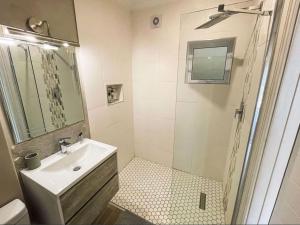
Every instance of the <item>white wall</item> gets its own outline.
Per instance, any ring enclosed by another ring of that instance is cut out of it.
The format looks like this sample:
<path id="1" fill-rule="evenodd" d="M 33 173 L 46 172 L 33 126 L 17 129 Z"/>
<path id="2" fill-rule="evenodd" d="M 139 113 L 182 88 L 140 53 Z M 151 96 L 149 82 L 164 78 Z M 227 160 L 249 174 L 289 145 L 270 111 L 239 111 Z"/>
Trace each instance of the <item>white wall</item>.
<path id="1" fill-rule="evenodd" d="M 176 119 L 177 79 L 180 33 L 180 16 L 184 13 L 214 7 L 222 3 L 232 4 L 239 1 L 197 1 L 191 0 L 189 1 L 180 1 L 170 4 L 154 8 L 141 10 L 133 12 L 132 16 L 133 24 L 133 67 L 134 115 L 134 131 L 135 135 L 134 142 L 136 155 L 145 159 L 159 163 L 171 168 L 173 159 L 175 119 Z M 150 18 L 154 15 L 162 15 L 162 26 L 158 29 L 151 29 L 150 24 Z M 224 155 L 221 165 L 211 165 L 207 172 L 214 168 L 219 171 L 208 176 L 215 176 L 218 180 L 222 179 L 221 167 L 225 165 L 226 154 L 222 154 Z M 220 148 L 212 154 L 216 155 L 222 149 Z M 204 173 L 198 172 L 198 174 L 207 175 Z M 230 124 L 229 127 L 224 130 L 230 130 Z M 195 164 L 202 164 L 199 161 Z M 223 140 L 219 145 L 223 145 Z M 225 147 L 224 153 L 227 151 Z M 177 81 L 182 83 L 182 80 Z M 210 112 L 210 109 L 205 110 Z"/>
<path id="2" fill-rule="evenodd" d="M 91 135 L 93 139 L 108 143 L 118 147 L 118 157 L 119 169 L 121 169 L 134 157 L 133 140 L 132 96 L 131 63 L 131 27 L 130 12 L 113 1 L 105 0 L 75 0 L 76 13 L 81 47 L 78 50 L 79 73 L 84 85 Z M 111 106 L 107 106 L 105 84 L 117 84 L 122 83 L 124 87 L 124 102 Z"/>
<path id="3" fill-rule="evenodd" d="M 161 7 L 145 10 L 137 11 L 132 14 L 133 26 L 133 60 L 132 67 L 133 71 L 134 113 L 134 129 L 135 135 L 134 142 L 136 156 L 171 167 L 173 155 L 174 129 L 176 94 L 177 68 L 179 32 L 179 23 L 178 6 L 173 4 L 167 7 Z M 161 29 L 150 29 L 150 17 L 156 14 L 163 14 Z"/>
<path id="4" fill-rule="evenodd" d="M 299 199 L 300 193 L 300 178 L 299 174 L 300 168 L 300 135 L 298 135 L 288 167 L 283 183 L 281 187 L 279 195 L 271 220 L 271 224 L 300 224 L 300 203 Z"/>

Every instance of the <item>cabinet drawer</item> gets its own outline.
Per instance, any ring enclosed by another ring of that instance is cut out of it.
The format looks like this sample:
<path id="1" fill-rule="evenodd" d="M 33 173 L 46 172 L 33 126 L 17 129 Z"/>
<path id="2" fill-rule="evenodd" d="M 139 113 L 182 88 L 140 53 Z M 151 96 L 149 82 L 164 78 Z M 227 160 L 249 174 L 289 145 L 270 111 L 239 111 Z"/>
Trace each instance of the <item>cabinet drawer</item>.
<path id="1" fill-rule="evenodd" d="M 105 184 L 109 180 L 117 173 L 117 158 L 115 154 L 112 156 L 94 170 L 88 175 L 80 181 L 73 187 L 61 196 L 60 199 L 62 211 L 63 213 L 64 221 L 68 221 L 74 214 L 94 196 Z"/>
<path id="2" fill-rule="evenodd" d="M 119 188 L 118 177 L 118 175 L 115 175 L 94 197 L 69 221 L 67 223 L 68 225 L 71 224 L 78 225 L 83 224 L 85 225 L 92 224 L 94 221 L 99 215 L 107 206 L 109 202 L 117 192 Z"/>

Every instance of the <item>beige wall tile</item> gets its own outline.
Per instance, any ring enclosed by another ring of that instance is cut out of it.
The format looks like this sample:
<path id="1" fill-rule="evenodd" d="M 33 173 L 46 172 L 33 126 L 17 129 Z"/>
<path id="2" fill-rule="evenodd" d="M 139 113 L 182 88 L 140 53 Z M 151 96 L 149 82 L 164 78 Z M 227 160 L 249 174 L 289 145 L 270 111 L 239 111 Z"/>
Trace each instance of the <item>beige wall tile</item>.
<path id="1" fill-rule="evenodd" d="M 91 138 L 100 141 L 113 145 L 118 146 L 118 157 L 119 167 L 120 171 L 134 156 L 133 135 L 132 87 L 131 65 L 131 22 L 129 10 L 112 1 L 102 0 L 75 0 L 78 27 L 81 46 L 78 50 L 79 67 L 85 88 L 90 127 L 91 131 Z M 107 105 L 106 88 L 106 84 L 123 84 L 124 102 L 109 106 Z"/>

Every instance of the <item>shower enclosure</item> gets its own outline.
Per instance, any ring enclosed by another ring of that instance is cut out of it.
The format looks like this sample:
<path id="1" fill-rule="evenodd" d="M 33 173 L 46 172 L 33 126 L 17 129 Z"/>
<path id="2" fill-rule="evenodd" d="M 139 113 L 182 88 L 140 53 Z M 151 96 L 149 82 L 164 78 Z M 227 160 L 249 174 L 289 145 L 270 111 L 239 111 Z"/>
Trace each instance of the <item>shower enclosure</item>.
<path id="1" fill-rule="evenodd" d="M 112 201 L 155 224 L 225 224 L 236 223 L 237 213 L 236 206 L 240 196 L 240 184 L 247 164 L 244 164 L 249 148 L 248 141 L 253 133 L 253 126 L 261 102 L 263 85 L 267 77 L 265 70 L 266 53 L 271 54 L 269 41 L 273 15 L 270 11 L 265 11 L 261 3 L 253 7 L 254 1 L 240 2 L 225 7 L 212 8 L 181 14 L 180 19 L 177 78 L 170 86 L 176 86 L 176 99 L 172 93 L 167 95 L 169 99 L 163 99 L 165 104 L 176 105 L 174 114 L 168 114 L 149 100 L 145 100 L 150 94 L 156 94 L 154 84 L 161 84 L 155 80 L 161 78 L 155 75 L 163 75 L 162 71 L 156 74 L 151 72 L 143 74 L 141 68 L 153 66 L 154 70 L 174 66 L 163 58 L 165 48 L 150 52 L 147 48 L 154 48 L 149 37 L 158 38 L 159 31 L 148 31 L 141 25 L 136 33 L 138 42 L 134 52 L 134 76 L 137 81 L 134 86 L 137 90 L 134 97 L 137 101 L 135 112 L 135 149 L 137 157 L 120 173 L 120 190 Z M 146 79 L 145 91 L 139 86 L 141 79 Z M 154 120 L 155 112 L 160 116 Z M 156 64 L 160 60 L 167 63 Z M 136 26 L 144 23 L 139 21 Z M 174 110 L 168 108 L 168 113 Z M 149 113 L 152 109 L 154 113 Z"/>
<path id="2" fill-rule="evenodd" d="M 205 25 L 203 29 L 199 29 L 199 24 L 207 24 L 207 19 L 216 13 L 215 8 L 181 15 L 179 57 L 176 109 L 175 134 L 173 162 L 173 168 L 191 175 L 190 180 L 201 178 L 200 184 L 212 187 L 196 189 L 194 204 L 190 205 L 192 211 L 199 212 L 196 208 L 203 203 L 199 196 L 206 194 L 206 210 L 200 211 L 198 218 L 207 214 L 219 222 L 218 214 L 226 213 L 221 223 L 230 223 L 233 212 L 242 169 L 255 106 L 261 79 L 268 34 L 270 19 L 269 15 L 235 14 L 223 18 L 209 26 Z M 224 77 L 226 73 L 230 75 L 226 82 L 189 82 L 186 78 L 187 74 L 192 70 L 201 71 L 203 79 L 210 81 Z M 233 51 L 224 43 L 220 45 L 213 44 L 202 47 L 201 43 L 213 43 L 221 39 L 235 39 Z M 236 8 L 245 8 L 250 6 L 246 3 L 232 5 Z M 193 46 L 193 55 L 191 59 L 190 43 L 198 43 L 201 45 Z M 195 192 L 192 187 L 186 186 L 187 192 L 191 193 Z M 174 186 L 174 199 L 178 198 L 179 194 Z M 230 67 L 226 61 L 232 56 Z M 191 64 L 188 60 L 194 60 Z M 227 54 L 232 51 L 232 55 Z"/>

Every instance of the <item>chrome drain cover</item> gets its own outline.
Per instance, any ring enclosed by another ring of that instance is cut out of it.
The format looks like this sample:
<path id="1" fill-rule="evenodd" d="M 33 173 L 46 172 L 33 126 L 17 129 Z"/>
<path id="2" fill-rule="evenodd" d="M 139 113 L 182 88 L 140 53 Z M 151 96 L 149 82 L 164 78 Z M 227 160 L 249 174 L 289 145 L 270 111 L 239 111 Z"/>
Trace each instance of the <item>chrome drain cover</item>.
<path id="1" fill-rule="evenodd" d="M 79 171 L 81 168 L 81 166 L 77 166 L 73 168 L 73 171 Z"/>

